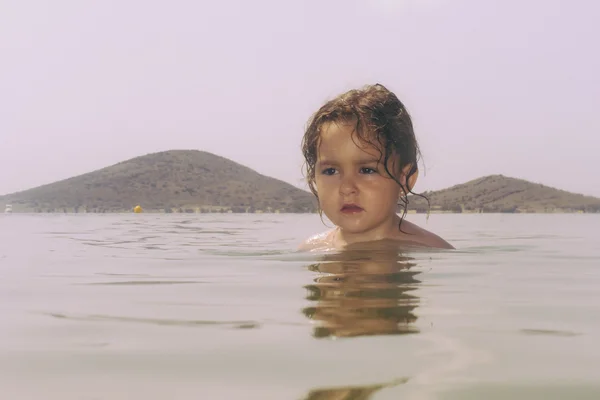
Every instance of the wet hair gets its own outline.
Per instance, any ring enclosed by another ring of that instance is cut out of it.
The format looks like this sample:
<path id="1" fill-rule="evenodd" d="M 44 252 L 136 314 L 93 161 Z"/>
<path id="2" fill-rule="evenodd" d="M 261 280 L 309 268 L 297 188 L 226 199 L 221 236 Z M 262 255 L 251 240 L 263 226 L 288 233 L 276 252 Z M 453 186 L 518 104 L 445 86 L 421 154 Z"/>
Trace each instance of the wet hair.
<path id="1" fill-rule="evenodd" d="M 418 172 L 418 162 L 421 156 L 420 150 L 414 132 L 411 118 L 404 105 L 395 94 L 379 83 L 348 91 L 325 103 L 309 120 L 302 141 L 302 150 L 304 157 L 304 170 L 309 188 L 318 200 L 318 195 L 315 182 L 315 167 L 317 160 L 320 137 L 323 126 L 329 123 L 351 123 L 355 124 L 353 133 L 361 143 L 371 145 L 380 150 L 380 157 L 379 162 L 384 166 L 385 170 L 401 187 L 403 194 L 398 205 L 402 206 L 403 210 L 400 225 L 406 214 L 409 201 L 408 193 L 425 198 L 429 205 L 427 197 L 412 192 L 411 188 L 407 185 L 411 177 Z M 388 161 L 398 156 L 399 164 L 393 174 L 388 168 Z M 409 166 L 404 185 L 397 177 L 397 171 L 404 171 Z M 319 214 L 323 213 L 319 207 Z"/>

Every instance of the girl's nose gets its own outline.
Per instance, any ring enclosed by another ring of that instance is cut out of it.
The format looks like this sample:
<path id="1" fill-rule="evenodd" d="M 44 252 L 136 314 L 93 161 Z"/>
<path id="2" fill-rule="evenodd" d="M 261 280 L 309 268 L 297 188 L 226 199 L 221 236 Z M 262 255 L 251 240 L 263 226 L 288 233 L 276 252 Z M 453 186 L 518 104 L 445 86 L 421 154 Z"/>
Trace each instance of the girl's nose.
<path id="1" fill-rule="evenodd" d="M 357 189 L 356 186 L 356 182 L 353 176 L 349 174 L 344 174 L 342 178 L 340 186 L 340 194 L 344 195 L 348 195 L 356 193 Z"/>

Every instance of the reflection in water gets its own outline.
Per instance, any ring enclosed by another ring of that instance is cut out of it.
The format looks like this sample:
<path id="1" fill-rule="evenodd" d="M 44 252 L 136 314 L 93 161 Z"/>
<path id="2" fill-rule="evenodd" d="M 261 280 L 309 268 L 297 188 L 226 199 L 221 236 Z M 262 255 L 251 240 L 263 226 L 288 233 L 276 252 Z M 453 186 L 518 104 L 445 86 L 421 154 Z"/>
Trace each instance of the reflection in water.
<path id="1" fill-rule="evenodd" d="M 306 316 L 317 323 L 313 333 L 316 338 L 333 337 L 353 337 L 369 335 L 382 335 L 418 333 L 418 329 L 413 325 L 417 318 L 413 312 L 418 304 L 418 297 L 410 293 L 416 289 L 420 281 L 415 278 L 420 272 L 415 270 L 414 260 L 404 255 L 397 243 L 384 241 L 349 247 L 341 252 L 323 255 L 319 263 L 308 266 L 309 270 L 324 274 L 314 279 L 314 283 L 305 287 L 308 291 L 307 299 L 316 303 L 302 310 Z M 311 390 L 304 400 L 350 400 L 369 399 L 376 392 L 383 388 L 405 383 L 409 378 L 400 378 L 391 382 L 382 383 L 359 387 L 322 388 Z"/>
<path id="2" fill-rule="evenodd" d="M 314 331 L 314 337 L 347 337 L 372 335 L 418 333 L 413 324 L 417 318 L 413 313 L 418 303 L 418 298 L 410 293 L 421 282 L 414 278 L 421 272 L 411 270 L 415 265 L 410 258 L 403 256 L 396 246 L 381 243 L 377 248 L 351 248 L 341 252 L 324 256 L 321 262 L 308 266 L 310 270 L 326 274 L 316 278 L 314 284 L 306 286 L 309 292 L 307 299 L 317 303 L 313 306 L 305 308 L 302 312 L 309 318 L 318 322 Z"/>
<path id="3" fill-rule="evenodd" d="M 311 390 L 303 400 L 368 400 L 376 392 L 383 388 L 387 388 L 408 382 L 408 378 L 399 378 L 399 379 L 381 384 L 377 384 L 359 387 L 331 388 L 333 389 L 319 389 Z"/>

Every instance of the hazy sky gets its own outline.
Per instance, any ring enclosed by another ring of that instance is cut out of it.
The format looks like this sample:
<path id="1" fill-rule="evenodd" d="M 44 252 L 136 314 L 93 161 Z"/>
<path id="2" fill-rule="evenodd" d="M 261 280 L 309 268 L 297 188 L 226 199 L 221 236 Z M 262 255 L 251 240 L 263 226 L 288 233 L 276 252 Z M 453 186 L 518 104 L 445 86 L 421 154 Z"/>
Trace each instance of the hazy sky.
<path id="1" fill-rule="evenodd" d="M 199 149 L 216 153 L 266 174 L 302 187 L 300 140 L 308 117 L 326 100 L 352 87 L 379 82 L 394 90 L 412 114 L 426 165 L 415 190 L 438 189 L 496 172 L 600 197 L 600 103 L 600 2 L 593 0 L 510 0 L 506 1 L 462 0 L 330 0 L 148 1 L 14 0 L 0 3 L 0 195 L 98 169 L 139 155 L 171 149 Z"/>

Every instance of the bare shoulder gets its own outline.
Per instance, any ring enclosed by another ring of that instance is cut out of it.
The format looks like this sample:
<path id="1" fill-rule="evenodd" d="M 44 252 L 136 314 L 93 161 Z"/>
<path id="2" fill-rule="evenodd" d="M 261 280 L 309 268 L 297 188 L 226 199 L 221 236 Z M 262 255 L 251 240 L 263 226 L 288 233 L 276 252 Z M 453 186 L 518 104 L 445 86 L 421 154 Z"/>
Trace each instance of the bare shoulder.
<path id="1" fill-rule="evenodd" d="M 455 249 L 452 245 L 445 240 L 439 236 L 406 220 L 402 220 L 402 230 L 414 236 L 414 240 L 420 244 L 429 247 L 445 249 Z"/>
<path id="2" fill-rule="evenodd" d="M 325 248 L 331 246 L 331 235 L 333 231 L 327 231 L 316 234 L 311 236 L 300 244 L 298 247 L 298 251 L 308 251 Z"/>

